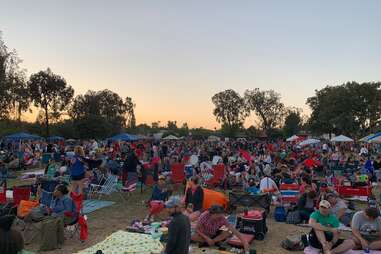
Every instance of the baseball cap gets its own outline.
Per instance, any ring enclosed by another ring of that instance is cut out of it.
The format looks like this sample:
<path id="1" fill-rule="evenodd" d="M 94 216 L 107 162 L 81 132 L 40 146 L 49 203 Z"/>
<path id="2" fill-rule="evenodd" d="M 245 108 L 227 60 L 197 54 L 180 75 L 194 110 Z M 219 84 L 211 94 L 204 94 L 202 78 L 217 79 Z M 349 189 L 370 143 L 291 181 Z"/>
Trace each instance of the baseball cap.
<path id="1" fill-rule="evenodd" d="M 171 196 L 165 204 L 166 209 L 167 208 L 171 208 L 178 207 L 181 205 L 181 200 L 179 196 Z"/>
<path id="2" fill-rule="evenodd" d="M 329 209 L 331 208 L 331 204 L 326 200 L 322 200 L 321 202 L 320 200 L 319 207 L 323 207 Z"/>
<path id="3" fill-rule="evenodd" d="M 160 180 L 166 180 L 166 177 L 163 175 L 161 175 L 157 178 Z"/>

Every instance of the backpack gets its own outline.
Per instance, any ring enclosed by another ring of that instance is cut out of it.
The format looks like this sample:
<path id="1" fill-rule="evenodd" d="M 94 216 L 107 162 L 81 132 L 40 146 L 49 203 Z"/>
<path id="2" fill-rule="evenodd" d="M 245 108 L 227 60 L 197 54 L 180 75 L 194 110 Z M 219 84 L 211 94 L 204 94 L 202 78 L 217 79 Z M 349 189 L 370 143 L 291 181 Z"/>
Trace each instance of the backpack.
<path id="1" fill-rule="evenodd" d="M 287 214 L 286 221 L 287 224 L 291 224 L 295 225 L 301 223 L 301 219 L 300 214 L 298 210 L 294 211 L 292 211 Z"/>
<path id="2" fill-rule="evenodd" d="M 289 235 L 291 236 L 287 236 L 287 238 L 281 242 L 281 247 L 287 250 L 292 251 L 300 251 L 304 250 L 305 246 L 304 241 L 303 243 L 302 236 L 300 235 Z"/>

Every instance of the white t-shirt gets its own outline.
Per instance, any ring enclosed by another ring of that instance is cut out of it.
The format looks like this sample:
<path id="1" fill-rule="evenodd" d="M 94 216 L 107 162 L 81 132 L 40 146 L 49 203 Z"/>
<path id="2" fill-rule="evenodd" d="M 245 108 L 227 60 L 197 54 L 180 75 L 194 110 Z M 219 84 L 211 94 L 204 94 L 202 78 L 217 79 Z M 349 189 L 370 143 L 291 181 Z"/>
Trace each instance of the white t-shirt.
<path id="1" fill-rule="evenodd" d="M 260 191 L 263 192 L 267 189 L 267 190 L 270 189 L 275 189 L 277 193 L 278 192 L 278 188 L 276 184 L 272 179 L 268 177 L 263 177 L 265 178 L 261 179 L 260 184 Z"/>

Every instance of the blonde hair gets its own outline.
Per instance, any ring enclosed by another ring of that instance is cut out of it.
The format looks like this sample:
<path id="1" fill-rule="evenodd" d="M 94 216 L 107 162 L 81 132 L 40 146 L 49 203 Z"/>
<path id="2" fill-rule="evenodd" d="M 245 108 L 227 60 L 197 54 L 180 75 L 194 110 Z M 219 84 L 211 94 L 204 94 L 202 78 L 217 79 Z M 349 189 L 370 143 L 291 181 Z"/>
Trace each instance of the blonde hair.
<path id="1" fill-rule="evenodd" d="M 80 156 L 84 157 L 85 155 L 83 148 L 80 146 L 76 146 L 74 149 L 75 154 Z"/>

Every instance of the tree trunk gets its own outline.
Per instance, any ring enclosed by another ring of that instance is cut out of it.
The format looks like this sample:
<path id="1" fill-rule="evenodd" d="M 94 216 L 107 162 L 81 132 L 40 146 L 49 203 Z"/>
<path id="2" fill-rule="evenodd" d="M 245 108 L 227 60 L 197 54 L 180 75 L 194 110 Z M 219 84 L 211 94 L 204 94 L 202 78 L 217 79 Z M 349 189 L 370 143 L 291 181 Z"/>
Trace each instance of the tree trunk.
<path id="1" fill-rule="evenodd" d="M 46 137 L 49 137 L 49 121 L 48 110 L 46 106 L 45 108 L 45 117 L 46 133 Z"/>

